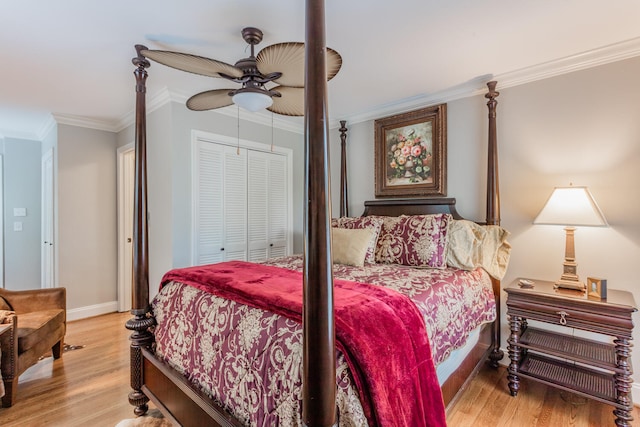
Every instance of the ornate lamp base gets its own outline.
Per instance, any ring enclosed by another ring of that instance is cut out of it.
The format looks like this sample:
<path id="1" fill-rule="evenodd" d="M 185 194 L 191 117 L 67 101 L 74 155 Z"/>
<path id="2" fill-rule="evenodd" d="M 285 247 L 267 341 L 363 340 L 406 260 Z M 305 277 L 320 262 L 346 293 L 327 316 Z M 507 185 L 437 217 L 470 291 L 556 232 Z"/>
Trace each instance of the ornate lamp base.
<path id="1" fill-rule="evenodd" d="M 586 289 L 585 284 L 579 280 L 577 273 L 577 264 L 575 260 L 574 235 L 575 227 L 566 227 L 565 229 L 566 233 L 565 258 L 563 265 L 563 273 L 560 279 L 554 284 L 558 288 L 573 289 L 582 291 Z"/>

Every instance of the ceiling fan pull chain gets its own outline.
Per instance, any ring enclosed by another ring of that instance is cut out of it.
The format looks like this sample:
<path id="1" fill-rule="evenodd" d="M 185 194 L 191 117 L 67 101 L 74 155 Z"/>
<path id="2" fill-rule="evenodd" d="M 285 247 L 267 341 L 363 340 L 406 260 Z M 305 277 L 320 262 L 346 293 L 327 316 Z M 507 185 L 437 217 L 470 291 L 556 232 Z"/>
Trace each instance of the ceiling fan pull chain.
<path id="1" fill-rule="evenodd" d="M 274 150 L 274 114 L 272 110 L 271 112 L 271 152 L 275 151 Z"/>
<path id="2" fill-rule="evenodd" d="M 240 108 L 241 107 L 237 106 L 237 155 L 240 155 Z"/>

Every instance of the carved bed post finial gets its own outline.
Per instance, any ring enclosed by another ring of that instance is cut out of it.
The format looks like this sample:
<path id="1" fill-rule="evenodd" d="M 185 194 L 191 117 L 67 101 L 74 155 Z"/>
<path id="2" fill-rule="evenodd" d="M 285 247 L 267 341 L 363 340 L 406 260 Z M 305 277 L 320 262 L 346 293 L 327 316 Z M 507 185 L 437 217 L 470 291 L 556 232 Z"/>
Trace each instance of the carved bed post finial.
<path id="1" fill-rule="evenodd" d="M 135 317 L 126 322 L 126 328 L 133 331 L 130 340 L 131 386 L 133 390 L 129 394 L 128 398 L 131 405 L 135 406 L 134 413 L 141 416 L 147 412 L 149 399 L 141 390 L 143 382 L 142 361 L 142 348 L 150 348 L 153 341 L 153 336 L 149 329 L 155 324 L 155 320 L 150 314 L 149 300 L 148 261 L 147 191 L 146 146 L 146 85 L 147 69 L 150 65 L 149 61 L 140 53 L 147 47 L 140 45 L 136 45 L 137 57 L 132 58 L 132 62 L 136 67 L 134 74 L 136 79 L 135 144 L 135 172 L 133 246 L 133 289 L 132 308 L 131 313 Z"/>
<path id="2" fill-rule="evenodd" d="M 346 135 L 347 129 L 345 120 L 341 120 L 340 123 L 341 127 L 339 128 L 341 141 L 341 173 L 340 196 L 340 217 L 349 217 L 348 198 L 347 168 L 346 147 Z"/>

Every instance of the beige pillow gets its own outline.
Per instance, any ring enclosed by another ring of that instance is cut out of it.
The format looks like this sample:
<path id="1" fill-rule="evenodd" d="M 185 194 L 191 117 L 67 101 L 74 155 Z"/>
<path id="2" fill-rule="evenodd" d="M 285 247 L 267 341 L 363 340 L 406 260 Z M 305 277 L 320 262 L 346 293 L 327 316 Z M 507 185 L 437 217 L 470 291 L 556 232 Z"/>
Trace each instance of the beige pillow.
<path id="1" fill-rule="evenodd" d="M 360 229 L 334 228 L 332 230 L 332 251 L 333 263 L 363 267 L 368 248 L 375 235 L 374 230 L 364 228 Z"/>
<path id="2" fill-rule="evenodd" d="M 486 235 L 486 230 L 481 226 L 472 221 L 464 220 L 454 220 L 449 225 L 449 244 L 447 252 L 447 265 L 451 267 L 468 270 L 476 269 L 481 262 L 482 258 L 481 252 L 482 242 Z"/>
<path id="3" fill-rule="evenodd" d="M 499 280 L 504 277 L 509 261 L 511 246 L 506 240 L 510 233 L 499 226 L 482 226 L 468 220 L 454 220 L 449 225 L 449 245 L 447 251 L 447 265 L 456 268 L 470 270 L 480 267 L 484 268 L 490 275 Z"/>

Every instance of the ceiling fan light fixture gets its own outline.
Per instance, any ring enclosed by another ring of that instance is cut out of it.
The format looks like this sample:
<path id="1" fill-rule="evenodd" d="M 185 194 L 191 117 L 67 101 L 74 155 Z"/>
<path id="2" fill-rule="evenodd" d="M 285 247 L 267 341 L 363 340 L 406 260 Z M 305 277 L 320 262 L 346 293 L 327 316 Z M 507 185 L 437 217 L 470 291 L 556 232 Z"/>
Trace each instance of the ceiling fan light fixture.
<path id="1" fill-rule="evenodd" d="M 272 97 L 261 91 L 244 88 L 239 90 L 233 95 L 232 99 L 235 104 L 248 111 L 252 112 L 256 112 L 269 107 L 274 103 Z"/>

